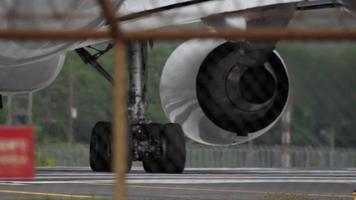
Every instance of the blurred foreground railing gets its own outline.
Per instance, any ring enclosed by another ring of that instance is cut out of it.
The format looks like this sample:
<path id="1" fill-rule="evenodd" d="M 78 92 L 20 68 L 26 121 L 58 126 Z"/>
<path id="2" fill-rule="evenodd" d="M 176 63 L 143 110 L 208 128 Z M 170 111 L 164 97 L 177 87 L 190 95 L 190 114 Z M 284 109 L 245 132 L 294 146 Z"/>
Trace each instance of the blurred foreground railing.
<path id="1" fill-rule="evenodd" d="M 239 146 L 226 148 L 218 147 L 188 146 L 187 151 L 187 167 L 208 168 L 217 168 L 226 167 L 230 168 L 239 167 L 282 167 L 282 161 L 281 159 L 283 151 L 281 146 L 254 146 L 243 145 Z M 291 161 L 291 167 L 306 168 L 341 168 L 356 167 L 356 149 L 336 148 L 333 152 L 330 148 L 318 147 L 290 147 Z M 49 145 L 38 145 L 37 149 L 36 158 L 38 166 L 88 166 L 88 155 L 89 149 L 87 144 L 77 144 L 73 145 L 63 144 L 51 144 Z"/>

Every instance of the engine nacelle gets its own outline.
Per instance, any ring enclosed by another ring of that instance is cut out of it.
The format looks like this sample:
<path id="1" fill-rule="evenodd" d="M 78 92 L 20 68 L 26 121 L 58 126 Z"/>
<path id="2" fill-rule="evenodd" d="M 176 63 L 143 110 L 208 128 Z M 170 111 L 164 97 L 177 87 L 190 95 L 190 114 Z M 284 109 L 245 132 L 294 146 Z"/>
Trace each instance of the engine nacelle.
<path id="1" fill-rule="evenodd" d="M 356 16 L 355 14 L 356 12 L 356 2 L 353 0 L 342 0 L 342 2 L 348 12 L 354 16 Z"/>
<path id="2" fill-rule="evenodd" d="M 271 128 L 282 114 L 287 102 L 289 94 L 289 82 L 285 64 L 276 51 L 264 48 L 265 51 L 260 51 L 256 48 L 249 48 L 243 43 L 233 43 L 222 40 L 190 40 L 179 46 L 171 55 L 165 65 L 161 76 L 160 95 L 163 109 L 170 121 L 181 124 L 187 137 L 197 142 L 210 145 L 229 145 L 242 143 L 253 139 L 261 135 Z"/>
<path id="3" fill-rule="evenodd" d="M 20 64 L 11 66 L 1 65 L 0 63 L 0 94 L 9 94 L 24 93 L 38 90 L 43 88 L 47 86 L 55 80 L 63 66 L 65 59 L 65 54 L 61 55 L 57 55 L 38 61 L 30 63 Z"/>

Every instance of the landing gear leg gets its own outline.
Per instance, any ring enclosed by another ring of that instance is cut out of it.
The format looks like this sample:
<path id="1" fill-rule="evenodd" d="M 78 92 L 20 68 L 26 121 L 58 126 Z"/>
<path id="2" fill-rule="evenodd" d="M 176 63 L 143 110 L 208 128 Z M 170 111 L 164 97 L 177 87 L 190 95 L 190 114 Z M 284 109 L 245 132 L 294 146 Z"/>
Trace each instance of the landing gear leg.
<path id="1" fill-rule="evenodd" d="M 180 126 L 181 125 L 171 123 L 163 125 L 161 124 L 148 122 L 145 117 L 146 93 L 146 68 L 145 64 L 146 56 L 146 46 L 135 41 L 130 47 L 130 61 L 131 61 L 129 69 L 130 77 L 129 119 L 133 127 L 132 129 L 134 149 L 134 160 L 142 160 L 145 171 L 151 173 L 181 173 L 184 171 L 186 155 L 184 134 Z"/>

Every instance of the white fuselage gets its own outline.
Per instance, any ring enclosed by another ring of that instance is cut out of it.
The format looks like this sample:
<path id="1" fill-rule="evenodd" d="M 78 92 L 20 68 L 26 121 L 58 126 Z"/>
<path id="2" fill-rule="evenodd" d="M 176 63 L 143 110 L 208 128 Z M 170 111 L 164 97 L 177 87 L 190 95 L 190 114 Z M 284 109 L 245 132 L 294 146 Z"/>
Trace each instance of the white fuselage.
<path id="1" fill-rule="evenodd" d="M 26 41 L 0 40 L 0 93 L 4 94 L 9 93 L 26 92 L 40 89 L 46 86 L 55 79 L 62 67 L 65 53 L 80 46 L 85 46 L 89 42 L 85 41 L 80 42 L 38 41 Z M 222 24 L 230 28 L 243 29 L 249 28 L 249 19 L 244 15 L 244 11 L 257 8 L 256 15 L 261 11 L 261 16 L 266 14 L 264 10 L 269 11 L 271 6 L 284 8 L 286 4 L 292 5 L 302 0 L 266 0 L 262 1 L 258 0 L 216 0 L 161 12 L 138 18 L 124 21 L 120 23 L 120 27 L 125 30 L 136 31 L 172 28 L 172 27 L 179 28 L 186 26 L 199 24 L 208 28 L 213 29 L 220 25 L 214 24 L 214 20 L 210 20 L 210 16 L 217 16 L 222 19 Z M 0 29 L 36 29 L 69 30 L 85 28 L 103 29 L 107 28 L 104 24 L 104 20 L 100 14 L 100 8 L 95 0 L 68 0 L 64 1 L 58 0 L 49 1 L 37 0 L 22 0 L 18 1 L 3 1 L 6 3 L 0 4 L 0 12 L 5 16 L 11 11 L 12 17 L 3 18 L 0 22 Z M 117 15 L 121 16 L 165 6 L 184 1 L 170 0 L 142 0 L 138 2 L 133 0 L 126 0 L 117 11 Z M 52 18 L 35 17 L 24 20 L 22 17 L 15 17 L 20 15 L 33 16 L 52 16 Z M 290 19 L 282 19 L 280 25 L 285 26 L 285 21 Z M 68 13 L 56 18 L 55 16 L 62 13 Z M 89 43 L 95 43 L 101 41 L 90 41 Z M 251 26 L 257 25 L 252 23 Z M 119 1 L 114 1 L 115 4 Z"/>

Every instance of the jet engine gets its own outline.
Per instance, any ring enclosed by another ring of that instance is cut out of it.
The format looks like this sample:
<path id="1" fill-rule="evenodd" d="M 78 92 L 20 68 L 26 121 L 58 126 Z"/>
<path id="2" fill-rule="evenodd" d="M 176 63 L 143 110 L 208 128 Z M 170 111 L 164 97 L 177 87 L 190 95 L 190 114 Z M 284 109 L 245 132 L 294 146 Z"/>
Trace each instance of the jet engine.
<path id="1" fill-rule="evenodd" d="M 30 63 L 20 64 L 11 66 L 1 65 L 0 63 L 0 94 L 13 94 L 20 93 L 29 92 L 41 89 L 47 86 L 55 80 L 63 66 L 65 58 L 65 55 L 60 54 L 38 61 Z"/>
<path id="2" fill-rule="evenodd" d="M 353 0 L 343 0 L 341 1 L 344 6 L 346 10 L 347 11 L 354 16 L 355 16 L 356 8 L 356 2 Z"/>
<path id="3" fill-rule="evenodd" d="M 187 137 L 197 142 L 209 145 L 230 145 L 242 143 L 253 139 L 263 134 L 274 125 L 285 109 L 289 94 L 289 82 L 286 67 L 278 53 L 271 48 L 263 48 L 251 47 L 245 42 L 229 42 L 225 40 L 189 40 L 178 47 L 169 57 L 162 72 L 160 87 L 160 96 L 163 109 L 170 121 L 181 125 Z"/>

